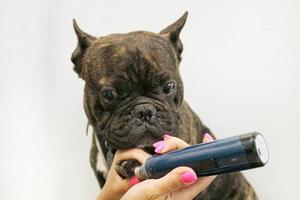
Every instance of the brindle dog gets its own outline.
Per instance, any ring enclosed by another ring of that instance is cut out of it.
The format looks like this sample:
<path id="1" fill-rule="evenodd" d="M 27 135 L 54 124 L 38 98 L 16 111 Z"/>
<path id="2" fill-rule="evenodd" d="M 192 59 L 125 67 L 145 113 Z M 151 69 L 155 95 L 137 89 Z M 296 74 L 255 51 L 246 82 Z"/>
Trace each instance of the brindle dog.
<path id="1" fill-rule="evenodd" d="M 84 94 L 84 106 L 88 121 L 94 131 L 90 158 L 91 164 L 100 186 L 104 186 L 107 170 L 110 167 L 114 152 L 118 149 L 134 148 L 142 148 L 149 153 L 153 153 L 152 144 L 162 139 L 165 133 L 181 138 L 190 144 L 202 143 L 203 133 L 212 133 L 200 120 L 183 99 L 183 84 L 179 72 L 179 68 L 183 46 L 179 36 L 187 17 L 187 11 L 181 18 L 158 33 L 138 31 L 122 34 L 113 34 L 97 38 L 82 31 L 74 20 L 74 27 L 78 40 L 78 45 L 72 55 L 71 59 L 74 64 L 74 71 L 85 81 Z M 195 198 L 204 200 L 237 199 L 257 199 L 255 192 L 241 173 L 231 173 L 224 175 L 219 175 L 211 185 L 203 192 Z M 136 160 L 127 160 L 118 163 L 116 170 L 121 177 L 126 178 L 133 176 L 132 169 L 139 164 Z"/>

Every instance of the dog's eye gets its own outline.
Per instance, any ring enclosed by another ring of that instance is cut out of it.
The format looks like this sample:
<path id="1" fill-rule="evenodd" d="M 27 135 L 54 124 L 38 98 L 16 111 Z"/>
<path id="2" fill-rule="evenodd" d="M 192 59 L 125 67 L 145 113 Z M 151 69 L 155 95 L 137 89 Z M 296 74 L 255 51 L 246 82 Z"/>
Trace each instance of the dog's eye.
<path id="1" fill-rule="evenodd" d="M 106 89 L 101 92 L 103 97 L 104 98 L 108 101 L 112 101 L 115 97 L 116 96 L 114 90 L 112 89 Z"/>
<path id="2" fill-rule="evenodd" d="M 173 82 L 169 82 L 165 84 L 163 88 L 163 92 L 166 94 L 170 94 L 175 87 L 175 83 Z"/>

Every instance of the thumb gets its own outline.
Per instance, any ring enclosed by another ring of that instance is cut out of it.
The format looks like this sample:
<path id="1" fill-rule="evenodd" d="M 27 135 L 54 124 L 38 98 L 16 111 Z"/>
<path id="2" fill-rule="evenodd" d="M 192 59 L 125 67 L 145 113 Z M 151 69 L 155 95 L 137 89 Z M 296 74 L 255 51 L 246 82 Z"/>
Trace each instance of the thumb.
<path id="1" fill-rule="evenodd" d="M 168 174 L 161 178 L 156 180 L 153 184 L 154 187 L 156 191 L 152 191 L 158 195 L 158 196 L 167 194 L 178 190 L 192 184 L 197 180 L 197 176 L 195 172 L 190 168 L 186 167 L 179 167 L 168 173 Z"/>

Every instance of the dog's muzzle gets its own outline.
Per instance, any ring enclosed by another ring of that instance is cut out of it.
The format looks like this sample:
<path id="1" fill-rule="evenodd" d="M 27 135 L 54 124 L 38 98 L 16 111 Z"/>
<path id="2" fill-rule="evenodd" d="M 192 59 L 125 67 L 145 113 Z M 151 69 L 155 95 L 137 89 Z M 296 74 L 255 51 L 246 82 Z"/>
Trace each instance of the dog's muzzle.
<path id="1" fill-rule="evenodd" d="M 143 125 L 145 123 L 151 124 L 155 123 L 156 115 L 157 111 L 155 107 L 151 104 L 147 104 L 142 104 L 135 106 L 133 110 L 131 111 L 131 115 L 136 118 L 138 119 L 136 125 Z"/>

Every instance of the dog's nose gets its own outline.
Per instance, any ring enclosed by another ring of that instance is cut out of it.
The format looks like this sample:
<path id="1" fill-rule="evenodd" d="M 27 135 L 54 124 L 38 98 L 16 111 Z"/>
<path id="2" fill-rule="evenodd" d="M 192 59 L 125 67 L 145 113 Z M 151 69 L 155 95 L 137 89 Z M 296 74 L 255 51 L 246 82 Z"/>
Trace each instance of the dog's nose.
<path id="1" fill-rule="evenodd" d="M 151 104 L 140 104 L 142 105 L 138 105 L 132 110 L 131 114 L 136 117 L 142 120 L 143 121 L 150 122 L 150 120 L 156 116 L 156 112 L 157 112 L 156 108 Z"/>

